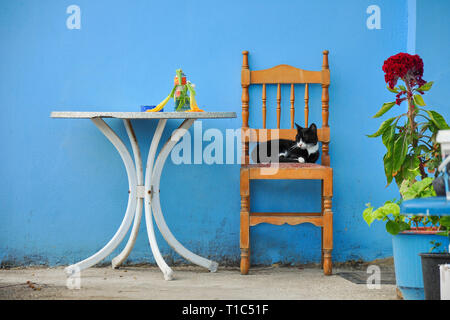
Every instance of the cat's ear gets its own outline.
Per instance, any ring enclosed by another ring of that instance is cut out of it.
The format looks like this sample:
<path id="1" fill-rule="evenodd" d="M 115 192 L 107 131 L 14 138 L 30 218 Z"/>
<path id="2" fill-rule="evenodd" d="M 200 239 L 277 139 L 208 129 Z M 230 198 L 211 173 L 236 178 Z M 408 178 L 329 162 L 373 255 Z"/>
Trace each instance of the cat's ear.
<path id="1" fill-rule="evenodd" d="M 303 129 L 300 125 L 299 126 L 296 122 L 295 125 L 298 131 L 302 130 Z"/>
<path id="2" fill-rule="evenodd" d="M 316 123 L 312 123 L 309 128 L 310 129 L 314 131 L 315 132 L 317 132 L 317 128 L 315 124 Z"/>

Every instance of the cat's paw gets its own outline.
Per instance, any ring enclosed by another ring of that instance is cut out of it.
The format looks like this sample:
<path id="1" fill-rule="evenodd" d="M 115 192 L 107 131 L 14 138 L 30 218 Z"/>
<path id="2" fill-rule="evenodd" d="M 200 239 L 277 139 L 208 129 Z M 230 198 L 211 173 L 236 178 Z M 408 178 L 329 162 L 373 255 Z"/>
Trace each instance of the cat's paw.
<path id="1" fill-rule="evenodd" d="M 305 159 L 303 157 L 299 157 L 298 160 L 299 163 L 305 163 Z"/>

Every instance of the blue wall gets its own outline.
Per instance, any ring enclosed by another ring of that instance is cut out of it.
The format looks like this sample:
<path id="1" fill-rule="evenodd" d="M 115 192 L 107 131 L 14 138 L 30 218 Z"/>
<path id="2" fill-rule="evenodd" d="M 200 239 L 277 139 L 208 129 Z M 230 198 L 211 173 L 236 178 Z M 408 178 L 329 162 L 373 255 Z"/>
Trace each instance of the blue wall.
<path id="1" fill-rule="evenodd" d="M 241 94 L 240 73 L 243 50 L 250 50 L 249 62 L 252 69 L 261 69 L 284 63 L 311 70 L 320 70 L 322 62 L 321 50 L 328 49 L 332 83 L 330 90 L 331 161 L 334 169 L 334 261 L 357 259 L 371 260 L 392 255 L 391 242 L 381 223 L 369 229 L 360 216 L 366 202 L 376 205 L 397 196 L 396 186 L 386 188 L 382 160 L 384 150 L 381 141 L 365 137 L 377 129 L 380 122 L 371 118 L 384 101 L 392 101 L 392 95 L 386 90 L 381 65 L 391 55 L 406 50 L 407 20 L 407 1 L 252 1 L 169 1 L 28 1 L 8 0 L 0 3 L 0 97 L 1 107 L 0 128 L 2 153 L 0 199 L 0 263 L 13 265 L 46 263 L 52 265 L 73 263 L 94 253 L 110 239 L 121 222 L 126 205 L 128 187 L 124 168 L 119 156 L 111 145 L 89 120 L 60 120 L 48 118 L 52 110 L 137 111 L 140 104 L 157 104 L 169 92 L 176 67 L 181 67 L 196 85 L 199 104 L 209 111 L 236 111 L 238 119 L 202 121 L 202 128 L 235 129 L 240 127 Z M 222 262 L 237 263 L 239 259 L 239 165 L 174 165 L 169 158 L 161 181 L 162 203 L 168 225 L 177 238 L 189 249 Z M 308 224 L 299 226 L 278 226 L 258 225 L 251 232 L 252 263 L 267 264 L 276 262 L 301 263 L 320 261 L 320 229 Z M 255 211 L 277 211 L 316 210 L 320 207 L 318 182 L 273 181 L 252 183 L 251 209 Z M 129 262 L 153 262 L 143 225 Z M 144 158 L 156 123 L 136 120 L 135 126 Z M 66 25 L 66 8 L 73 3 L 79 5 L 82 13 L 82 30 L 67 30 Z M 381 7 L 381 30 L 368 30 L 366 7 L 375 3 Z M 320 89 L 311 89 L 311 120 L 321 124 Z M 439 76 L 438 64 L 433 62 L 438 43 L 433 43 L 433 47 L 424 49 L 425 68 L 435 68 L 428 79 Z M 251 91 L 251 121 L 258 125 L 260 117 L 260 88 Z M 183 261 L 158 235 L 158 239 L 163 255 L 171 261 Z M 119 120 L 108 120 L 109 124 L 126 140 L 126 134 Z M 284 96 L 282 123 L 288 124 L 288 90 Z M 297 121 L 302 123 L 302 92 L 299 88 Z M 272 126 L 275 121 L 273 106 L 274 91 L 269 91 L 272 109 L 268 121 Z M 436 104 L 444 106 L 443 94 L 435 96 Z M 171 121 L 168 128 L 174 129 L 180 121 Z"/>
<path id="2" fill-rule="evenodd" d="M 447 121 L 450 122 L 450 85 L 449 81 L 450 77 L 450 53 L 449 49 L 450 33 L 450 20 L 447 18 L 450 13 L 450 2 L 445 0 L 439 1 L 431 1 L 419 0 L 417 3 L 417 22 L 416 45 L 416 53 L 420 55 L 423 59 L 425 64 L 424 69 L 424 79 L 428 81 L 434 81 L 433 89 L 424 98 L 428 106 L 444 115 Z"/>

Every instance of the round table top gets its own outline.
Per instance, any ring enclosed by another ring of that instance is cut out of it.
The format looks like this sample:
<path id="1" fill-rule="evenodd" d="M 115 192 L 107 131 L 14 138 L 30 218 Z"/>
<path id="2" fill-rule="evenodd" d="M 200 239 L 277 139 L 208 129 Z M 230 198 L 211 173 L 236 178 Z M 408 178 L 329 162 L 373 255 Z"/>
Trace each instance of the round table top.
<path id="1" fill-rule="evenodd" d="M 112 112 L 68 111 L 52 111 L 49 117 L 56 118 L 85 119 L 100 118 L 136 119 L 214 119 L 235 118 L 237 117 L 235 112 Z"/>

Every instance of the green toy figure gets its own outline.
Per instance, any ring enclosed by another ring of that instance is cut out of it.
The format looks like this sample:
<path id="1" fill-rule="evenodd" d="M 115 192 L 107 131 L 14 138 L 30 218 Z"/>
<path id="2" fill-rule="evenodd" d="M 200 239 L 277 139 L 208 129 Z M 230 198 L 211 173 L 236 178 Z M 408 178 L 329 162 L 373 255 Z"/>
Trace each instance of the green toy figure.
<path id="1" fill-rule="evenodd" d="M 186 81 L 186 77 L 181 69 L 176 69 L 176 75 L 174 81 L 174 86 L 170 93 L 161 103 L 157 105 L 154 109 L 148 110 L 145 112 L 158 112 L 166 105 L 170 98 L 174 98 L 175 104 L 175 111 L 198 112 L 205 112 L 198 108 L 195 98 L 195 92 L 194 87 L 196 86 L 189 81 Z M 188 97 L 187 91 L 189 91 L 189 95 Z M 189 106 L 189 108 L 186 107 Z"/>

